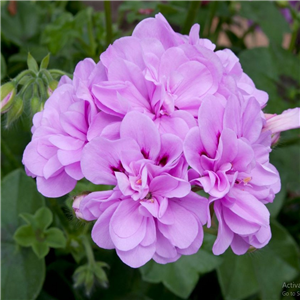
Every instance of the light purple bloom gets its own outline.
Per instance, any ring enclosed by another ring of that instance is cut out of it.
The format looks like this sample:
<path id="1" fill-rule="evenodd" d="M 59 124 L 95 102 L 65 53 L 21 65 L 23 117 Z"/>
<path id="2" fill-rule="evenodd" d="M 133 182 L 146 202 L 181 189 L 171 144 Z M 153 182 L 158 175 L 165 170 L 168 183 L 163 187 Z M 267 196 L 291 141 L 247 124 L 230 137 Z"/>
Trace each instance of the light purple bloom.
<path id="1" fill-rule="evenodd" d="M 222 254 L 230 244 L 235 254 L 242 254 L 246 252 L 250 245 L 260 248 L 266 244 L 270 238 L 269 219 L 269 213 L 263 203 L 272 202 L 275 195 L 280 189 L 280 179 L 277 171 L 269 162 L 269 156 L 271 141 L 270 133 L 262 131 L 265 120 L 263 119 L 259 103 L 253 98 L 246 100 L 232 95 L 227 100 L 211 96 L 206 98 L 199 110 L 198 121 L 199 126 L 191 129 L 186 138 L 184 145 L 184 152 L 189 165 L 194 169 L 190 171 L 191 183 L 199 185 L 210 195 L 209 202 L 214 204 L 214 209 L 219 222 L 219 233 L 213 249 L 215 254 Z"/>
<path id="2" fill-rule="evenodd" d="M 152 258 L 159 263 L 168 263 L 176 260 L 182 255 L 189 255 L 197 252 L 202 243 L 203 237 L 203 231 L 202 226 L 206 221 L 206 216 L 205 212 L 208 200 L 192 192 L 181 198 L 171 198 L 152 195 L 152 198 L 147 198 L 135 200 L 128 196 L 124 196 L 118 189 L 113 191 L 97 192 L 92 193 L 85 197 L 81 203 L 80 210 L 85 220 L 97 220 L 92 231 L 92 238 L 99 247 L 107 249 L 116 249 L 119 256 L 125 263 L 134 268 L 139 267 L 143 265 Z M 165 182 L 160 182 L 160 186 L 164 183 Z"/>
<path id="3" fill-rule="evenodd" d="M 25 149 L 23 157 L 23 163 L 29 176 L 37 177 L 37 186 L 39 191 L 44 195 L 48 197 L 59 197 L 71 191 L 75 186 L 77 181 L 83 178 L 80 163 L 82 150 L 88 139 L 87 136 L 90 124 L 97 113 L 97 109 L 89 92 L 89 86 L 92 75 L 84 76 L 85 72 L 89 74 L 95 72 L 98 77 L 97 67 L 92 60 L 87 59 L 78 64 L 74 73 L 74 78 L 73 82 L 66 77 L 63 77 L 58 87 L 49 98 L 45 104 L 44 110 L 36 114 L 33 119 L 32 135 L 32 140 Z"/>
<path id="4" fill-rule="evenodd" d="M 268 100 L 268 94 L 256 88 L 254 83 L 243 71 L 238 58 L 230 49 L 215 51 L 215 45 L 206 39 L 199 38 L 200 25 L 196 24 L 192 27 L 188 36 L 175 33 L 162 14 L 139 22 L 131 36 L 116 40 L 100 57 L 100 62 L 96 64 L 90 59 L 85 59 L 76 66 L 73 79 L 62 77 L 57 88 L 46 102 L 44 110 L 34 116 L 32 130 L 33 136 L 24 153 L 23 160 L 28 175 L 37 178 L 38 190 L 47 197 L 58 197 L 70 192 L 83 177 L 95 184 L 114 185 L 113 190 L 92 193 L 74 200 L 73 207 L 77 216 L 89 221 L 96 220 L 91 236 L 99 247 L 116 250 L 120 258 L 131 267 L 140 267 L 152 258 L 159 263 L 168 263 L 176 260 L 182 255 L 188 255 L 197 252 L 203 241 L 203 225 L 211 226 L 211 207 L 218 221 L 218 235 L 213 248 L 214 255 L 222 254 L 229 246 L 237 254 L 243 254 L 252 246 L 260 248 L 267 244 L 271 237 L 269 220 L 270 216 L 265 204 L 272 202 L 280 187 L 280 178 L 276 169 L 269 161 L 270 146 L 278 139 L 280 131 L 300 127 L 299 108 L 287 111 L 280 115 L 265 115 L 262 111 Z M 196 185 L 210 195 L 208 200 L 191 191 L 191 185 Z"/>
<path id="5" fill-rule="evenodd" d="M 203 236 L 202 225 L 206 222 L 207 200 L 190 191 L 190 185 L 187 179 L 187 165 L 182 156 L 183 144 L 180 138 L 171 134 L 160 134 L 152 120 L 147 116 L 138 112 L 129 112 L 122 121 L 120 129 L 120 139 L 111 141 L 102 137 L 95 138 L 85 146 L 82 159 L 82 169 L 86 178 L 97 184 L 112 184 L 116 185 L 115 191 L 94 193 L 87 196 L 80 207 L 81 213 L 85 219 L 98 219 L 93 229 L 92 236 L 94 240 L 101 248 L 116 248 L 118 254 L 123 261 L 133 267 L 139 267 L 152 258 L 161 263 L 177 260 L 181 254 L 191 254 L 196 252 L 201 245 Z"/>

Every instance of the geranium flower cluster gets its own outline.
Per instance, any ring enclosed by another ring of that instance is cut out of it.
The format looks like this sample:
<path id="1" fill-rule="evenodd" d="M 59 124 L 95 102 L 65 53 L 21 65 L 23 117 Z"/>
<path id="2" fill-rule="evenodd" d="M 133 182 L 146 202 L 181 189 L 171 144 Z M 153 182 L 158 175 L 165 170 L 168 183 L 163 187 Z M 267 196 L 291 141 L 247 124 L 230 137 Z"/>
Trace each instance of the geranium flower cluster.
<path id="1" fill-rule="evenodd" d="M 122 261 L 133 267 L 140 267 L 152 258 L 159 263 L 175 262 L 181 255 L 189 255 L 197 252 L 203 242 L 203 226 L 218 222 L 218 233 L 212 252 L 217 255 L 222 253 L 230 246 L 235 254 L 243 254 L 251 247 L 260 248 L 267 244 L 271 237 L 269 214 L 265 204 L 273 201 L 275 195 L 280 189 L 279 173 L 269 161 L 272 142 L 276 142 L 280 131 L 300 127 L 299 108 L 290 110 L 280 115 L 264 115 L 262 109 L 267 103 L 268 95 L 256 88 L 253 82 L 243 71 L 237 57 L 229 50 L 214 51 L 215 47 L 209 40 L 199 38 L 200 25 L 194 24 L 188 37 L 174 32 L 163 16 L 159 14 L 139 23 L 131 36 L 116 40 L 100 57 L 100 62 L 96 64 L 89 58 L 76 65 L 73 80 L 63 76 L 57 88 L 47 101 L 43 111 L 36 114 L 33 119 L 32 140 L 24 151 L 23 161 L 28 175 L 36 178 L 38 189 L 46 197 L 59 197 L 73 190 L 78 180 L 84 178 L 97 185 L 114 185 L 113 190 L 91 193 L 76 199 L 74 206 L 77 216 L 88 221 L 96 220 L 92 232 L 92 238 L 99 247 L 116 250 Z M 197 189 L 202 189 L 209 195 L 208 199 L 196 194 Z"/>

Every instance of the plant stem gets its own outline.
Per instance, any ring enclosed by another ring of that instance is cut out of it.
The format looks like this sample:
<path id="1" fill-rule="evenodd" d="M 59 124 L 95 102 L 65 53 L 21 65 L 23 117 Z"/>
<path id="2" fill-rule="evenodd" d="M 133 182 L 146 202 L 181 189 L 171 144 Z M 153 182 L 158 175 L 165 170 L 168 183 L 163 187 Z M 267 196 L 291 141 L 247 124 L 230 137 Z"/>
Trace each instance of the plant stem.
<path id="1" fill-rule="evenodd" d="M 191 1 L 190 4 L 185 21 L 182 29 L 182 33 L 184 34 L 188 34 L 190 29 L 193 24 L 199 8 L 200 6 L 201 1 Z"/>
<path id="2" fill-rule="evenodd" d="M 49 201 L 54 212 L 55 212 L 59 219 L 63 228 L 66 233 L 66 234 L 70 234 L 72 231 L 70 227 L 69 222 L 66 217 L 58 203 L 56 198 L 48 198 Z"/>
<path id="3" fill-rule="evenodd" d="M 297 20 L 295 20 L 293 24 L 293 29 L 291 39 L 288 50 L 291 52 L 293 52 L 297 37 L 298 33 L 299 28 L 300 30 L 299 24 Z"/>
<path id="4" fill-rule="evenodd" d="M 82 243 L 83 241 L 83 246 L 84 246 L 89 265 L 92 266 L 95 264 L 94 254 L 90 243 L 86 235 L 82 235 L 81 237 Z"/>
<path id="5" fill-rule="evenodd" d="M 112 25 L 111 10 L 111 6 L 110 1 L 104 1 L 105 16 L 106 24 L 106 39 L 107 47 L 112 41 Z"/>
<path id="6" fill-rule="evenodd" d="M 91 56 L 94 57 L 96 54 L 96 45 L 93 32 L 92 21 L 92 10 L 89 10 L 89 18 L 87 24 L 88 34 L 90 45 L 91 52 Z"/>
<path id="7" fill-rule="evenodd" d="M 204 33 L 205 31 L 205 36 L 208 37 L 209 37 L 210 31 L 211 33 L 211 28 L 214 16 L 218 6 L 218 1 L 213 1 L 212 0 L 211 5 L 208 21 L 206 23 Z"/>
<path id="8" fill-rule="evenodd" d="M 21 166 L 21 165 L 18 161 L 14 156 L 12 153 L 12 152 L 6 142 L 2 137 L 1 139 L 1 149 L 2 153 L 3 153 L 14 168 L 20 168 Z"/>
<path id="9" fill-rule="evenodd" d="M 71 80 L 73 76 L 72 75 L 72 74 L 56 69 L 53 69 L 49 70 L 49 71 L 51 75 L 53 74 L 57 74 L 62 76 L 65 75 L 71 78 Z"/>
<path id="10" fill-rule="evenodd" d="M 204 226 L 203 229 L 205 233 L 210 233 L 208 234 L 216 235 L 217 237 L 217 233 L 218 233 L 216 229 L 210 228 L 208 228 Z"/>
<path id="11" fill-rule="evenodd" d="M 36 77 L 36 74 L 31 70 L 26 70 L 22 72 L 16 76 L 13 80 L 13 81 L 17 83 L 25 76 L 30 75 L 34 77 Z"/>

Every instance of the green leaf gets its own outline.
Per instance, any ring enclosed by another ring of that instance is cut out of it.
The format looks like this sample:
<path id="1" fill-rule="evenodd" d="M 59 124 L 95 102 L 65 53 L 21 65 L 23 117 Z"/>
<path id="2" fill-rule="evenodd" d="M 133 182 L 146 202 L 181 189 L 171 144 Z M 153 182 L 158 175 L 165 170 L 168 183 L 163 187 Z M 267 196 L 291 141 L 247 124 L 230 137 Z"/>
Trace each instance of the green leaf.
<path id="1" fill-rule="evenodd" d="M 15 299 L 22 300 L 35 299 L 41 290 L 45 277 L 45 261 L 38 259 L 31 249 L 18 246 L 14 241 L 13 236 L 15 232 L 23 223 L 22 219 L 18 216 L 21 212 L 34 213 L 37 209 L 45 204 L 44 198 L 37 192 L 35 183 L 33 179 L 28 177 L 22 170 L 16 170 L 2 179 L 1 203 L 2 201 L 1 214 L 1 219 L 2 233 L 1 238 L 2 242 L 1 277 L 1 298 L 9 300 Z"/>
<path id="2" fill-rule="evenodd" d="M 223 256 L 224 260 L 223 264 L 219 266 L 217 270 L 219 282 L 225 299 L 235 300 L 240 300 L 250 296 L 258 292 L 262 300 L 267 300 L 271 299 L 275 300 L 280 299 L 280 294 L 283 282 L 288 282 L 294 279 L 299 273 L 300 268 L 299 261 L 299 250 L 294 240 L 284 228 L 274 220 L 272 223 L 272 238 L 267 246 L 260 250 L 240 256 L 234 255 L 230 249 Z"/>
<path id="3" fill-rule="evenodd" d="M 271 41 L 273 41 L 280 45 L 281 45 L 283 38 L 284 33 L 289 33 L 290 31 L 289 25 L 283 16 L 273 2 L 265 1 L 258 1 L 256 2 L 242 2 L 241 5 L 240 15 L 245 18 L 254 22 L 258 24 Z"/>
<path id="4" fill-rule="evenodd" d="M 269 95 L 269 100 L 265 111 L 269 113 L 280 113 L 286 109 L 299 106 L 299 98 L 293 99 L 290 95 L 289 90 L 295 88 L 300 88 L 300 76 L 299 69 L 300 59 L 288 51 L 276 45 L 272 44 L 272 46 L 268 48 L 259 48 L 249 49 L 241 52 L 239 56 L 242 67 L 244 71 L 254 82 L 257 88 L 266 91 Z"/>
<path id="5" fill-rule="evenodd" d="M 50 53 L 48 53 L 48 55 L 44 57 L 40 65 L 40 69 L 47 69 L 49 63 L 50 57 Z"/>
<path id="6" fill-rule="evenodd" d="M 45 231 L 45 241 L 47 244 L 49 246 L 53 248 L 65 248 L 66 246 L 66 239 L 63 233 L 60 229 L 56 228 L 51 228 Z"/>
<path id="7" fill-rule="evenodd" d="M 40 259 L 45 257 L 48 253 L 50 249 L 46 243 L 35 241 L 35 243 L 33 243 L 32 248 L 34 252 Z"/>
<path id="8" fill-rule="evenodd" d="M 35 72 L 38 72 L 38 65 L 36 61 L 32 55 L 28 52 L 27 62 L 28 68 L 29 69 Z"/>
<path id="9" fill-rule="evenodd" d="M 35 3 L 31 2 L 23 1 L 17 2 L 17 11 L 16 15 L 12 16 L 8 13 L 7 6 L 2 8 L 1 19 L 1 35 L 3 34 L 5 40 L 11 41 L 13 43 L 19 46 L 21 46 L 35 35 L 37 34 L 40 29 L 40 19 L 39 8 Z"/>
<path id="10" fill-rule="evenodd" d="M 276 218 L 282 207 L 286 198 L 287 194 L 285 187 L 282 187 L 281 191 L 276 195 L 274 201 L 273 199 L 273 203 L 270 203 L 266 204 L 267 207 L 270 212 L 271 217 Z"/>
<path id="11" fill-rule="evenodd" d="M 53 220 L 53 216 L 51 211 L 50 209 L 46 207 L 42 207 L 36 212 L 34 217 L 36 222 L 37 227 L 43 231 L 47 228 L 49 227 Z"/>
<path id="12" fill-rule="evenodd" d="M 20 245 L 26 247 L 30 246 L 36 241 L 35 237 L 35 233 L 31 225 L 24 225 L 20 227 L 19 227 L 15 233 L 14 236 L 14 240 Z"/>
<path id="13" fill-rule="evenodd" d="M 4 57 L 1 52 L 1 80 L 3 80 L 6 76 L 7 69 L 6 64 L 6 62 Z"/>
<path id="14" fill-rule="evenodd" d="M 201 274 L 204 274 L 213 270 L 221 263 L 222 259 L 218 256 L 214 256 L 211 252 L 212 247 L 215 237 L 206 233 L 203 244 L 200 249 L 196 254 L 188 256 L 182 256 L 178 261 L 164 265 L 158 264 L 153 261 L 148 262 L 146 265 L 140 268 L 143 280 L 153 283 L 157 283 L 161 282 L 171 291 L 176 295 L 183 298 L 187 298 L 195 287 Z"/>

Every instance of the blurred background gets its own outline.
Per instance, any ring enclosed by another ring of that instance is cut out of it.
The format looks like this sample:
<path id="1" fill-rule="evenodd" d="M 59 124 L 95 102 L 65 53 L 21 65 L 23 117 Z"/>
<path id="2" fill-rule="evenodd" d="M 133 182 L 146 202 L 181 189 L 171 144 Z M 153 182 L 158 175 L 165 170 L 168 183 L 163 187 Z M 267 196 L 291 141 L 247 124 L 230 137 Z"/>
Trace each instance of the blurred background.
<path id="1" fill-rule="evenodd" d="M 215 257 L 211 252 L 214 237 L 208 236 L 199 252 L 168 265 L 158 265 L 152 262 L 139 269 L 131 269 L 120 261 L 113 250 L 100 250 L 88 237 L 91 226 L 78 222 L 71 209 L 72 196 L 89 189 L 87 182 L 80 183 L 72 194 L 58 199 L 46 199 L 37 193 L 34 181 L 24 175 L 21 159 L 25 147 L 32 137 L 30 132 L 32 113 L 30 109 L 24 110 L 22 117 L 11 126 L 7 126 L 7 120 L 2 117 L 1 154 L 2 194 L 2 262 L 1 293 L 4 300 L 34 299 L 43 300 L 122 299 L 163 300 L 167 299 L 258 300 L 300 299 L 300 154 L 299 129 L 283 133 L 278 144 L 271 154 L 271 161 L 281 173 L 282 190 L 276 197 L 274 203 L 268 206 L 271 213 L 273 239 L 264 249 L 236 257 L 229 249 L 223 256 Z M 176 32 L 187 34 L 194 23 L 200 23 L 200 36 L 211 40 L 219 49 L 230 48 L 239 58 L 244 71 L 252 78 L 258 88 L 268 92 L 270 100 L 264 112 L 277 113 L 300 105 L 300 1 L 150 1 L 1 1 L 1 84 L 5 83 L 27 69 L 28 51 L 39 65 L 46 55 L 50 53 L 49 68 L 71 73 L 79 61 L 89 56 L 99 62 L 99 56 L 114 40 L 130 34 L 139 21 L 161 11 Z M 51 224 L 61 231 L 60 247 L 50 247 L 45 255 L 37 256 L 30 247 L 22 247 L 16 244 L 13 238 L 16 229 L 25 224 L 18 214 L 25 212 L 34 214 L 41 206 L 49 208 L 51 216 Z M 92 258 L 99 263 L 96 270 L 89 269 L 87 264 Z"/>

